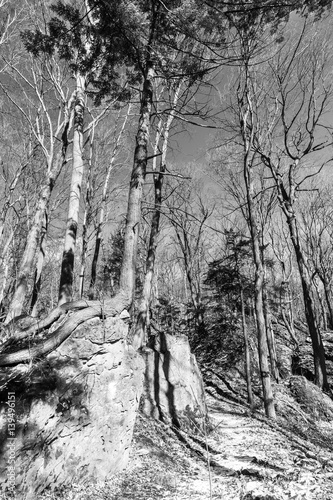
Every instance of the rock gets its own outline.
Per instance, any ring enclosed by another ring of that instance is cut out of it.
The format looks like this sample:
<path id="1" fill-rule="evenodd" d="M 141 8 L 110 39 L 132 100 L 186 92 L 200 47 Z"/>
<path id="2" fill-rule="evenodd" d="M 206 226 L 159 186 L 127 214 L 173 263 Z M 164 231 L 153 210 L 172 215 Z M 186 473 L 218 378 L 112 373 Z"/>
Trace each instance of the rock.
<path id="1" fill-rule="evenodd" d="M 142 349 L 142 355 L 145 361 L 144 390 L 140 407 L 144 414 L 182 428 L 190 428 L 194 430 L 202 429 L 205 423 L 207 414 L 205 400 L 204 389 L 201 374 L 194 355 L 191 353 L 187 335 L 172 336 L 167 334 L 160 334 L 156 339 L 153 347 Z"/>
<path id="2" fill-rule="evenodd" d="M 244 494 L 241 496 L 241 500 L 279 500 L 280 497 L 268 491 L 264 484 L 259 481 L 249 481 L 245 486 L 244 490 Z"/>
<path id="3" fill-rule="evenodd" d="M 293 397 L 304 411 L 317 420 L 333 420 L 333 402 L 331 398 L 322 392 L 322 390 L 303 376 L 293 376 L 289 378 L 288 383 L 289 389 Z"/>
<path id="4" fill-rule="evenodd" d="M 104 320 L 94 319 L 80 327 L 55 351 L 34 366 L 31 370 L 8 384 L 8 391 L 14 391 L 16 396 L 16 483 L 20 498 L 33 499 L 45 489 L 65 486 L 74 482 L 86 484 L 102 481 L 115 472 L 125 468 L 127 464 L 135 419 L 142 388 L 144 364 L 142 359 L 126 341 L 127 325 L 119 319 L 111 318 Z M 4 491 L 6 485 L 6 444 L 2 449 L 0 472 Z M 0 441 L 5 444 L 8 436 L 2 410 L 0 425 Z M 2 391 L 1 399 L 8 398 Z"/>

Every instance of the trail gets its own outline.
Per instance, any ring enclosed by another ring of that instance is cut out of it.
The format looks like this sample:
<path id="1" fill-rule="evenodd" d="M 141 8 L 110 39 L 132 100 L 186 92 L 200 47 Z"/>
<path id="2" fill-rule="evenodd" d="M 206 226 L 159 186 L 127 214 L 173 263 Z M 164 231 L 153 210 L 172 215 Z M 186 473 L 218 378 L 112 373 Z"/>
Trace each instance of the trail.
<path id="1" fill-rule="evenodd" d="M 137 420 L 129 468 L 110 482 L 108 500 L 163 500 L 333 500 L 333 422 L 325 420 L 315 423 L 285 395 L 277 397 L 278 418 L 275 423 L 265 418 L 259 398 L 257 398 L 257 410 L 252 414 L 246 402 L 245 388 L 240 379 L 229 382 L 220 378 L 207 383 L 206 397 L 210 426 L 206 433 L 198 429 L 187 433 L 140 415 Z"/>

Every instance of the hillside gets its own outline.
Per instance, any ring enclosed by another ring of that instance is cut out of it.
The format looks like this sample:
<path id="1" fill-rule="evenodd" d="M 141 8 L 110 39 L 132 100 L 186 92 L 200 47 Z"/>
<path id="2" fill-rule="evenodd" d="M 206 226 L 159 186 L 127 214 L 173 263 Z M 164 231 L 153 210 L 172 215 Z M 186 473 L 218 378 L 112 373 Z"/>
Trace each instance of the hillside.
<path id="1" fill-rule="evenodd" d="M 210 498 L 228 500 L 332 500 L 333 482 L 333 402 L 326 396 L 322 396 L 318 389 L 302 377 L 292 377 L 275 388 L 278 417 L 277 423 L 266 420 L 261 409 L 251 413 L 245 399 L 245 387 L 241 377 L 234 373 L 232 379 L 214 374 L 205 382 L 210 425 L 206 435 L 195 430 L 187 433 L 140 415 L 137 420 L 130 466 L 126 471 L 115 476 L 106 484 L 84 486 L 74 484 L 71 490 L 42 496 L 43 499 L 93 500 L 156 500 L 160 499 L 179 500 L 205 500 Z"/>

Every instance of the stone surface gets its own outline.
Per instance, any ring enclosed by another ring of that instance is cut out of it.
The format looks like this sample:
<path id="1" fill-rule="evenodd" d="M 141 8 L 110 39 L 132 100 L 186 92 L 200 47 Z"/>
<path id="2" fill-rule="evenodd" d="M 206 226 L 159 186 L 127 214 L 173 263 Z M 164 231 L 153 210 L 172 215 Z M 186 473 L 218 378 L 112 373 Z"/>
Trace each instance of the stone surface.
<path id="1" fill-rule="evenodd" d="M 301 408 L 313 418 L 317 420 L 321 420 L 323 419 L 331 421 L 333 420 L 333 400 L 327 395 L 318 387 L 302 376 L 292 376 L 287 381 L 290 392 Z"/>
<path id="2" fill-rule="evenodd" d="M 189 427 L 193 430 L 203 427 L 207 415 L 204 390 L 201 374 L 194 355 L 191 353 L 188 339 L 185 335 L 173 336 L 166 334 L 160 334 L 156 339 L 152 348 L 146 348 L 141 351 L 145 361 L 144 390 L 141 405 L 141 409 L 145 415 L 173 424 L 179 427 Z"/>
<path id="3" fill-rule="evenodd" d="M 14 391 L 16 396 L 16 483 L 20 498 L 33 499 L 46 488 L 54 488 L 74 482 L 87 484 L 104 480 L 113 473 L 126 467 L 129 453 L 135 419 L 142 388 L 144 364 L 142 359 L 126 341 L 127 325 L 120 319 L 110 318 L 104 321 L 97 319 L 89 321 L 79 328 L 55 351 L 45 359 L 22 371 L 17 376 L 17 370 L 12 371 L 13 380 L 1 392 L 1 401 L 7 400 L 7 391 Z M 0 473 L 2 488 L 6 487 L 6 465 L 9 447 L 8 431 L 5 419 L 6 405 L 2 403 L 0 417 Z M 10 375 L 8 368 L 2 375 L 2 380 Z"/>

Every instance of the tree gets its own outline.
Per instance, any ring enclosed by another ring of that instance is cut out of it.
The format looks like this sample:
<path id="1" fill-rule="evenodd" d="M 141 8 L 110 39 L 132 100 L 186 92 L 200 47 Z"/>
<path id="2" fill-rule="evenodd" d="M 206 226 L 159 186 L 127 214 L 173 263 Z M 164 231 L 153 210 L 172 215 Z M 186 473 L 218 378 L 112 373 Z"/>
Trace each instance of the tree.
<path id="1" fill-rule="evenodd" d="M 190 298 L 193 308 L 196 327 L 202 334 L 205 330 L 204 315 L 204 310 L 202 298 L 202 283 L 204 267 L 204 254 L 205 228 L 207 221 L 212 214 L 213 209 L 208 208 L 200 193 L 193 193 L 193 185 L 185 180 L 180 185 L 172 196 L 168 197 L 167 205 L 169 212 L 169 220 L 173 228 L 187 280 L 189 290 Z"/>
<path id="2" fill-rule="evenodd" d="M 96 235 L 91 270 L 91 274 L 88 294 L 90 299 L 94 299 L 97 274 L 97 267 L 102 241 L 102 232 L 105 221 L 106 210 L 110 187 L 109 184 L 111 175 L 115 167 L 115 163 L 117 159 L 123 138 L 126 125 L 130 114 L 131 106 L 130 103 L 127 107 L 126 113 L 122 116 L 123 109 L 119 110 L 115 126 L 115 140 L 108 164 L 106 174 L 104 178 L 100 202 L 98 220 L 96 230 Z"/>
<path id="3" fill-rule="evenodd" d="M 191 93 L 190 89 L 195 83 L 195 76 L 193 73 L 189 78 L 184 74 L 160 85 L 159 99 L 160 103 L 164 94 L 168 95 L 164 104 L 164 110 L 159 110 L 154 149 L 153 166 L 152 172 L 154 185 L 154 201 L 146 263 L 142 295 L 138 308 L 134 339 L 132 344 L 138 347 L 145 344 L 147 340 L 147 328 L 149 325 L 149 315 L 153 280 L 155 271 L 155 263 L 158 240 L 160 229 L 160 220 L 164 207 L 162 194 L 165 176 L 169 175 L 183 178 L 173 173 L 167 168 L 167 153 L 169 146 L 169 139 L 172 126 L 176 118 L 186 109 Z M 192 299 L 196 300 L 192 282 L 190 285 Z M 200 313 L 201 325 L 203 325 L 202 313 Z M 159 169 L 157 172 L 157 164 L 159 156 Z M 169 213 L 170 221 L 174 220 L 172 216 Z M 180 55 L 176 53 L 174 59 Z M 188 256 L 186 256 L 186 261 L 188 264 Z M 179 57 L 184 58 L 184 53 Z M 187 43 L 182 43 L 185 47 Z M 187 268 L 189 271 L 189 264 Z"/>
<path id="4" fill-rule="evenodd" d="M 256 57 L 260 57 L 262 48 L 259 44 L 265 25 L 262 14 L 249 11 L 248 13 L 244 13 L 239 17 L 238 15 L 230 16 L 230 22 L 238 37 L 239 46 L 236 55 L 240 61 L 236 95 L 235 112 L 237 132 L 243 149 L 242 162 L 246 198 L 247 218 L 251 236 L 253 256 L 255 267 L 255 290 L 254 294 L 258 339 L 258 347 L 260 371 L 266 415 L 271 418 L 275 418 L 275 411 L 268 359 L 267 335 L 263 300 L 265 271 L 262 255 L 262 240 L 257 195 L 255 191 L 254 170 L 258 163 L 258 159 L 253 147 L 255 138 L 254 133 L 255 116 L 253 109 L 253 91 L 251 79 L 252 65 Z"/>
<path id="5" fill-rule="evenodd" d="M 323 289 L 325 304 L 323 312 L 324 321 L 327 315 L 328 328 L 333 329 L 333 307 L 332 303 L 333 269 L 333 258 L 331 241 L 333 236 L 332 231 L 333 230 L 332 217 L 331 190 L 328 188 L 323 188 L 319 190 L 314 190 L 310 200 L 300 208 L 302 220 L 301 223 L 304 228 L 305 249 L 311 268 L 312 276 L 315 281 L 318 276 Z"/>
<path id="6" fill-rule="evenodd" d="M 158 73 L 168 72 L 168 74 L 179 71 L 179 66 L 168 65 L 169 45 L 174 46 L 175 40 L 174 33 L 184 28 L 187 14 L 192 22 L 191 29 L 195 32 L 193 12 L 175 2 L 170 1 L 165 5 L 156 0 L 147 2 L 139 2 L 135 5 L 129 2 L 105 4 L 100 2 L 93 7 L 93 22 L 90 26 L 92 43 L 89 55 L 82 62 L 83 68 L 86 72 L 98 62 L 102 63 L 96 79 L 92 74 L 92 85 L 99 90 L 97 98 L 101 99 L 106 94 L 118 91 L 119 60 L 124 68 L 127 63 L 129 69 L 134 68 L 133 74 L 128 76 L 131 83 L 141 80 L 141 94 L 139 119 L 129 193 L 125 233 L 124 251 L 120 279 L 120 291 L 115 297 L 103 303 L 103 314 L 101 310 L 101 304 L 93 302 L 78 301 L 65 307 L 60 306 L 44 321 L 44 325 L 49 324 L 65 310 L 76 308 L 85 310 L 71 316 L 71 321 L 54 332 L 52 339 L 40 343 L 35 350 L 22 350 L 20 354 L 4 355 L 2 363 L 11 363 L 37 352 L 42 353 L 48 352 L 61 342 L 69 335 L 74 327 L 89 318 L 104 314 L 114 314 L 130 306 L 133 300 L 135 283 L 135 270 L 139 225 L 141 217 L 141 204 L 149 147 L 149 135 L 154 91 L 152 82 Z M 46 52 L 54 50 L 49 36 L 39 32 L 35 35 Z M 55 23 L 55 35 L 62 33 L 69 36 L 61 22 L 60 26 Z M 66 58 L 70 47 L 65 42 L 61 47 Z M 194 57 L 192 65 L 187 64 L 188 71 L 193 72 Z M 25 336 L 29 335 L 29 331 L 25 331 Z M 40 329 L 36 325 L 32 328 Z"/>
<path id="7" fill-rule="evenodd" d="M 284 45 L 268 68 L 270 77 L 264 86 L 262 81 L 255 87 L 263 90 L 263 97 L 260 103 L 257 96 L 255 113 L 259 112 L 255 123 L 251 128 L 253 136 L 253 149 L 270 172 L 276 187 L 280 206 L 288 226 L 291 240 L 294 249 L 302 285 L 305 313 L 313 348 L 316 385 L 324 388 L 328 388 L 325 359 L 325 352 L 316 318 L 313 297 L 313 286 L 309 265 L 300 233 L 300 225 L 296 210 L 298 196 L 307 186 L 306 182 L 325 166 L 330 158 L 324 158 L 325 149 L 331 142 L 330 133 L 325 134 L 326 127 L 322 121 L 323 115 L 330 107 L 332 92 L 330 66 L 331 68 L 327 37 L 314 40 L 310 29 L 307 35 L 307 23 L 305 20 L 297 41 L 293 43 L 293 50 Z M 316 171 L 307 174 L 306 163 L 308 158 L 318 166 Z M 277 97 L 271 98 L 271 91 L 273 84 Z"/>
<path id="8" fill-rule="evenodd" d="M 277 224 L 272 228 L 270 234 L 272 250 L 276 259 L 279 264 L 281 276 L 280 280 L 272 283 L 278 297 L 277 302 L 278 302 L 277 311 L 278 318 L 287 330 L 296 348 L 298 349 L 298 340 L 295 332 L 294 323 L 294 301 L 292 283 L 292 277 L 294 273 L 294 266 L 293 255 L 288 236 L 288 232 Z"/>
<path id="9" fill-rule="evenodd" d="M 24 101 L 11 93 L 8 84 L 0 82 L 1 87 L 8 100 L 22 115 L 26 121 L 34 138 L 45 158 L 45 171 L 35 212 L 34 219 L 28 234 L 24 253 L 22 257 L 18 273 L 16 286 L 6 318 L 6 324 L 16 316 L 21 315 L 28 288 L 28 280 L 31 274 L 34 260 L 40 238 L 43 222 L 47 216 L 49 202 L 57 177 L 66 161 L 66 155 L 68 143 L 68 131 L 70 123 L 72 96 L 66 96 L 62 84 L 64 74 L 55 59 L 51 57 L 37 59 L 30 56 L 29 60 L 30 70 L 9 63 L 7 73 L 11 79 L 11 83 L 17 84 L 24 97 Z M 52 111 L 55 102 L 59 103 L 59 115 L 54 119 Z M 61 143 L 61 149 L 57 148 L 57 143 Z"/>
<path id="10" fill-rule="evenodd" d="M 222 258 L 209 263 L 205 284 L 217 290 L 219 295 L 219 307 L 223 296 L 227 296 L 229 307 L 236 307 L 241 313 L 242 328 L 244 343 L 245 376 L 247 385 L 248 401 L 251 407 L 253 406 L 253 396 L 251 378 L 251 360 L 246 311 L 248 309 L 247 304 L 254 293 L 253 278 L 251 274 L 253 264 L 251 250 L 251 241 L 240 232 L 231 229 L 225 231 L 226 235 L 226 255 Z"/>

